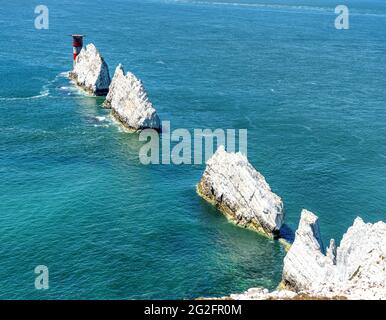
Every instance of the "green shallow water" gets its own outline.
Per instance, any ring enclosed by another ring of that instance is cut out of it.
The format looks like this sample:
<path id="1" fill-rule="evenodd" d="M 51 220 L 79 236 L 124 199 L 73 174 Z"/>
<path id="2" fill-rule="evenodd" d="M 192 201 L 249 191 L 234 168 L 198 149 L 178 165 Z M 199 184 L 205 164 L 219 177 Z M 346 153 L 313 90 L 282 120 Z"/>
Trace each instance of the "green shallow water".
<path id="1" fill-rule="evenodd" d="M 50 10 L 50 29 L 37 31 L 33 24 L 35 4 L 25 1 L 4 4 L 0 13 L 0 152 L 0 298 L 118 299 L 191 298 L 240 292 L 254 286 L 276 287 L 280 280 L 284 250 L 278 243 L 232 225 L 216 210 L 196 195 L 195 187 L 204 169 L 203 165 L 187 166 L 165 165 L 143 166 L 138 159 L 138 135 L 123 132 L 111 120 L 107 111 L 100 107 L 104 99 L 87 97 L 72 87 L 63 73 L 71 68 L 71 39 L 66 35 L 76 32 L 86 33 L 86 42 L 94 42 L 106 59 L 112 73 L 119 62 L 142 79 L 161 118 L 170 121 L 173 128 L 248 128 L 248 159 L 266 178 L 273 190 L 284 199 L 288 227 L 296 229 L 301 209 L 306 208 L 319 215 L 324 241 L 332 237 L 339 239 L 358 215 L 370 222 L 385 220 L 386 134 L 385 120 L 386 52 L 384 39 L 386 8 L 382 1 L 347 1 L 351 8 L 350 31 L 338 31 L 333 28 L 335 2 L 327 1 L 163 1 L 110 1 L 78 2 L 76 6 L 66 1 L 45 1 Z M 35 291 L 33 269 L 40 264 L 48 265 L 50 272 L 50 290 Z"/>

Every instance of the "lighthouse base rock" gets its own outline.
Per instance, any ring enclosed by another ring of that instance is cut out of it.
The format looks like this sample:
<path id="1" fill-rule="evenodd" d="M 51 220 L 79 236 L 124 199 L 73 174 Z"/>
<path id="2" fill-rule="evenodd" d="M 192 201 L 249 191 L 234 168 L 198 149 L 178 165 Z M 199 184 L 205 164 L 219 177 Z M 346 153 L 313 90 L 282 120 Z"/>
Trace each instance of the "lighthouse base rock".
<path id="1" fill-rule="evenodd" d="M 100 96 L 108 94 L 109 87 L 111 80 L 110 78 L 108 66 L 94 44 L 89 44 L 85 47 L 84 47 L 76 58 L 73 70 L 69 73 L 69 77 L 76 82 L 76 84 L 82 88 L 86 91 L 94 95 Z"/>
<path id="2" fill-rule="evenodd" d="M 232 221 L 240 226 L 250 228 L 271 237 L 278 235 L 284 219 L 283 204 L 281 198 L 271 191 L 270 187 L 263 176 L 253 168 L 245 156 L 240 153 L 233 153 L 225 151 L 224 147 L 220 146 L 216 152 L 207 162 L 207 166 L 201 180 L 197 186 L 197 192 L 206 200 L 214 204 Z"/>

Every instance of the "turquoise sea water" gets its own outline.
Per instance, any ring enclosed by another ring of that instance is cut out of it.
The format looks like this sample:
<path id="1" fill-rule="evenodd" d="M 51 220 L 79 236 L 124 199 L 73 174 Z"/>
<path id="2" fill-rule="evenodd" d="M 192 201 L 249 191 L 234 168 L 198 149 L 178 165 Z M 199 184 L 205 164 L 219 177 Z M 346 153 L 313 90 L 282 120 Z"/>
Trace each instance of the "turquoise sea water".
<path id="1" fill-rule="evenodd" d="M 111 74 L 119 62 L 142 79 L 161 118 L 170 121 L 172 128 L 248 128 L 248 159 L 267 179 L 273 190 L 283 198 L 288 226 L 296 230 L 301 208 L 307 208 L 319 215 L 324 240 L 334 237 L 339 240 L 358 214 L 369 222 L 385 220 L 386 180 L 386 114 L 385 107 L 386 69 L 386 3 L 382 1 L 339 1 L 351 9 L 350 30 L 340 31 L 334 29 L 336 1 L 271 1 L 267 0 L 173 1 L 63 1 L 44 0 L 50 11 L 50 30 L 34 29 L 34 7 L 42 2 L 24 1 L 2 3 L 0 16 L 0 298 L 65 299 L 189 298 L 224 295 L 256 286 L 275 288 L 280 280 L 284 250 L 278 243 L 232 225 L 217 211 L 196 195 L 195 188 L 205 166 L 143 166 L 138 159 L 138 135 L 123 132 L 109 119 L 108 112 L 100 107 L 104 99 L 85 96 L 70 84 L 63 73 L 72 67 L 71 33 L 86 33 L 86 42 L 94 42 L 109 63 Z M 34 268 L 41 263 L 50 269 L 50 290 L 36 291 Z"/>

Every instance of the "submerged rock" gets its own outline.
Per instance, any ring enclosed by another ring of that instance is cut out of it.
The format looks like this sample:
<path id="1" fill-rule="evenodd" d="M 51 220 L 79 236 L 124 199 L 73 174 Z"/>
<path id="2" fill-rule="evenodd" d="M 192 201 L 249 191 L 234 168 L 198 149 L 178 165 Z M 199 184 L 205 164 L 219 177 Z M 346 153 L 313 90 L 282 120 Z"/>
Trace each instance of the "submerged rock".
<path id="1" fill-rule="evenodd" d="M 150 102 L 142 82 L 133 74 L 129 72 L 125 75 L 122 65 L 120 63 L 116 69 L 104 105 L 107 108 L 111 108 L 113 116 L 119 120 L 123 125 L 132 130 L 136 131 L 148 128 L 154 129 L 158 131 L 160 130 L 160 120 L 151 102 Z"/>
<path id="2" fill-rule="evenodd" d="M 335 296 L 342 296 L 352 299 L 386 299 L 386 223 L 380 222 L 374 224 L 364 223 L 361 218 L 357 218 L 352 225 L 344 235 L 339 247 L 335 248 L 335 242 L 331 241 L 325 255 L 316 216 L 307 210 L 303 210 L 298 229 L 295 236 L 295 240 L 284 260 L 283 277 L 283 283 L 285 287 L 299 292 L 306 292 L 315 295 L 328 297 Z"/>
<path id="3" fill-rule="evenodd" d="M 107 95 L 109 87 L 111 81 L 108 67 L 106 63 L 94 44 L 89 44 L 83 48 L 77 57 L 75 63 L 73 70 L 69 73 L 69 77 L 75 81 L 77 85 L 78 85 L 90 93 L 98 96 L 101 95 Z"/>
<path id="4" fill-rule="evenodd" d="M 270 187 L 263 176 L 253 168 L 245 156 L 240 153 L 230 153 L 226 152 L 223 146 L 220 146 L 214 155 L 207 161 L 207 165 L 205 171 L 201 180 L 197 186 L 198 193 L 206 200 L 214 204 L 232 221 L 240 226 L 250 228 L 271 237 L 278 235 L 284 219 L 283 204 L 281 198 L 271 191 Z"/>

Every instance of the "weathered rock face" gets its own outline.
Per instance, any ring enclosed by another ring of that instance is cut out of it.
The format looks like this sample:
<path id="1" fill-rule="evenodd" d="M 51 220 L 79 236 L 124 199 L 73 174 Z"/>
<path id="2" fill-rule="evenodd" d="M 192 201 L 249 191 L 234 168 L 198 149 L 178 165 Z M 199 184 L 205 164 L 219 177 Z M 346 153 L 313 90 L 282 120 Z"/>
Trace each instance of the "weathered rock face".
<path id="1" fill-rule="evenodd" d="M 281 199 L 271 191 L 270 187 L 263 176 L 253 168 L 245 156 L 240 153 L 227 153 L 222 145 L 216 152 L 207 162 L 207 166 L 202 178 L 197 187 L 197 191 L 203 198 L 217 206 L 230 220 L 243 227 L 247 227 L 270 236 L 275 236 L 278 234 L 284 219 L 283 204 Z"/>
<path id="2" fill-rule="evenodd" d="M 85 90 L 92 94 L 97 95 L 106 95 L 111 81 L 108 67 L 106 63 L 94 44 L 89 44 L 83 48 L 77 57 L 73 70 L 69 73 L 69 77 L 74 80 L 77 84 Z"/>
<path id="3" fill-rule="evenodd" d="M 283 280 L 284 280 L 286 284 L 297 291 L 307 290 L 312 287 L 313 282 L 321 283 L 325 281 L 328 275 L 328 271 L 333 265 L 332 259 L 323 254 L 324 250 L 320 234 L 317 216 L 306 210 L 302 210 L 301 217 L 298 228 L 295 235 L 295 240 L 287 254 L 284 260 Z"/>
<path id="4" fill-rule="evenodd" d="M 150 102 L 142 82 L 133 74 L 129 72 L 125 75 L 122 65 L 118 65 L 115 71 L 104 106 L 112 109 L 112 114 L 124 125 L 128 128 L 136 131 L 148 128 L 160 131 L 160 120 L 151 102 Z"/>
<path id="5" fill-rule="evenodd" d="M 343 237 L 339 247 L 335 248 L 335 242 L 332 240 L 325 256 L 316 216 L 309 211 L 303 210 L 298 230 L 296 232 L 295 240 L 284 260 L 283 281 L 285 286 L 298 292 L 305 292 L 315 295 L 328 297 L 333 296 L 342 296 L 352 299 L 386 299 L 386 223 L 380 222 L 373 224 L 366 224 L 358 217 Z"/>
<path id="6" fill-rule="evenodd" d="M 298 228 L 295 236 L 295 240 L 284 260 L 283 281 L 278 289 L 271 292 L 263 288 L 252 288 L 242 294 L 234 294 L 219 299 L 233 299 L 237 300 L 298 299 L 304 300 L 311 299 L 386 299 L 386 223 L 378 222 L 374 224 L 364 223 L 361 218 L 357 218 L 354 223 L 343 236 L 340 246 L 336 248 L 335 241 L 331 240 L 325 255 L 320 235 L 317 216 L 307 210 L 303 210 Z"/>

